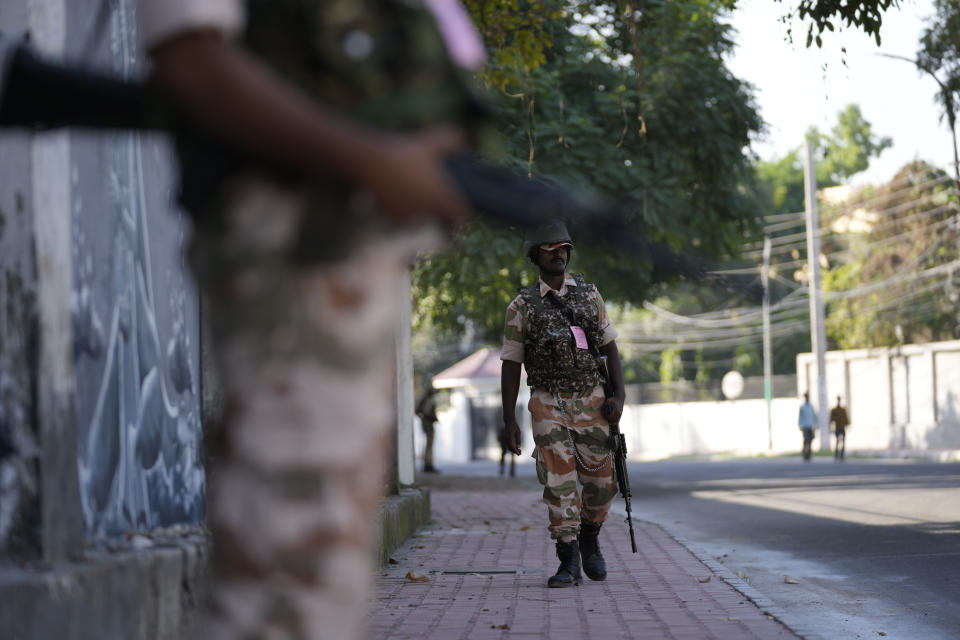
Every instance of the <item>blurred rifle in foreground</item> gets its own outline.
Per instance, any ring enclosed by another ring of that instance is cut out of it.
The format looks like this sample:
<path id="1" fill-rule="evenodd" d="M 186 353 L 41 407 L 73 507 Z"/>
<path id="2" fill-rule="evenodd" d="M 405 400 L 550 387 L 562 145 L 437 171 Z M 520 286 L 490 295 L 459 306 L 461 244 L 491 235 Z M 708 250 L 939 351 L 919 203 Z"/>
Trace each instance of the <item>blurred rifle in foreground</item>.
<path id="1" fill-rule="evenodd" d="M 141 80 L 127 80 L 79 67 L 44 61 L 23 44 L 15 44 L 0 37 L 0 127 L 45 130 L 67 127 L 102 129 L 171 131 L 189 117 L 165 94 L 149 83 Z M 709 276 L 704 260 L 681 254 L 645 238 L 631 225 L 626 211 L 607 205 L 588 205 L 564 189 L 522 176 L 481 160 L 475 155 L 464 153 L 448 158 L 447 165 L 451 177 L 475 212 L 484 219 L 524 229 L 537 226 L 556 219 L 566 220 L 581 243 L 619 250 L 625 257 L 647 259 L 657 278 L 685 277 L 699 280 Z"/>

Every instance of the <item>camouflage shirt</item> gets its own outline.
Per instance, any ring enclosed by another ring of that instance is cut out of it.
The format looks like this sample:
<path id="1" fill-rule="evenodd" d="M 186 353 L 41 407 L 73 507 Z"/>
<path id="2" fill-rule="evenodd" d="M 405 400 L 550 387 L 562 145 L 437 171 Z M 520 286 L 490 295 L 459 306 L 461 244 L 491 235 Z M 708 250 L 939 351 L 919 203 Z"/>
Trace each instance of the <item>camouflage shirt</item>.
<path id="1" fill-rule="evenodd" d="M 597 361 L 586 346 L 589 342 L 598 348 L 613 341 L 617 335 L 608 318 L 602 298 L 594 285 L 586 283 L 579 274 L 567 274 L 561 290 L 555 292 L 542 280 L 538 282 L 538 291 L 525 286 L 507 308 L 501 359 L 523 363 L 527 372 L 528 386 L 554 392 L 576 392 L 589 390 L 600 383 Z M 583 332 L 580 338 L 559 305 L 548 301 L 547 296 L 558 296 L 562 304 L 571 310 L 577 327 Z M 537 292 L 540 297 L 542 305 L 533 297 Z"/>

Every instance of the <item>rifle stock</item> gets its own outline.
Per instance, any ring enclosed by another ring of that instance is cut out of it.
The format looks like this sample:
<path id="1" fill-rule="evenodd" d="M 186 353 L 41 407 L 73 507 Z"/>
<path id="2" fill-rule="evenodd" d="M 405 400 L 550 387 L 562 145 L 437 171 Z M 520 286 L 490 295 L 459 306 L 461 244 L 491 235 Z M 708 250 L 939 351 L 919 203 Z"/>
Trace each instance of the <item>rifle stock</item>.
<path id="1" fill-rule="evenodd" d="M 629 529 L 632 552 L 638 553 L 632 519 L 631 491 L 627 469 L 627 450 L 625 438 L 619 428 L 619 422 L 610 422 L 610 446 L 612 451 L 614 463 L 614 472 L 619 492 L 625 501 L 626 519 Z M 604 391 L 607 398 L 612 397 L 615 392 L 613 383 L 609 375 L 605 356 L 600 356 L 600 367 L 604 382 Z"/>

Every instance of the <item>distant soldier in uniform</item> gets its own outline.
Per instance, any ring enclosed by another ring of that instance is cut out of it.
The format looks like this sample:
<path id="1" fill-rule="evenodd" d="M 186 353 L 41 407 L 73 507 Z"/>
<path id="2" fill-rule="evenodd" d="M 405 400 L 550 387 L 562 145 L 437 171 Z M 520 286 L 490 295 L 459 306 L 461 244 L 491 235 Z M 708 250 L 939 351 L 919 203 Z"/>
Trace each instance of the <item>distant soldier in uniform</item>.
<path id="1" fill-rule="evenodd" d="M 373 577 L 374 516 L 383 485 L 381 474 L 395 416 L 393 350 L 397 308 L 408 294 L 401 277 L 415 252 L 440 238 L 430 221 L 459 222 L 469 213 L 444 172 L 443 157 L 461 145 L 476 111 L 462 79 L 483 60 L 483 46 L 457 2 L 424 2 L 437 13 L 403 2 L 223 0 L 139 0 L 139 33 L 153 64 L 154 79 L 188 114 L 175 138 L 182 171 L 181 199 L 196 221 L 189 258 L 206 300 L 226 406 L 214 457 L 209 518 L 215 549 L 213 610 L 197 636 L 206 639 L 249 638 L 362 639 Z"/>
<path id="2" fill-rule="evenodd" d="M 567 587 L 581 584 L 581 568 L 593 581 L 606 579 L 606 565 L 598 544 L 598 534 L 616 494 L 607 415 L 611 421 L 618 421 L 623 409 L 624 391 L 620 360 L 615 341 L 617 335 L 608 318 L 602 298 L 594 285 L 586 283 L 580 274 L 567 274 L 573 243 L 562 221 L 526 233 L 523 251 L 538 268 L 539 278 L 535 284 L 522 288 L 506 310 L 501 376 L 505 439 L 511 451 L 519 456 L 521 436 L 514 409 L 518 395 L 522 363 L 526 368 L 531 394 L 529 404 L 535 448 L 533 453 L 540 482 L 544 485 L 543 499 L 548 508 L 550 536 L 555 540 L 560 567 L 548 581 L 548 587 Z M 600 354 L 606 356 L 616 392 L 612 398 L 605 398 L 599 366 Z"/>
<path id="3" fill-rule="evenodd" d="M 433 463 L 433 450 L 435 434 L 435 426 L 438 419 L 437 414 L 436 400 L 437 390 L 429 381 L 416 407 L 416 415 L 421 419 L 421 427 L 424 433 L 426 441 L 423 456 L 423 471 L 429 474 L 438 472 Z"/>
<path id="4" fill-rule="evenodd" d="M 841 396 L 837 396 L 837 405 L 831 409 L 830 420 L 836 438 L 835 459 L 841 461 L 845 460 L 845 433 L 846 429 L 849 425 L 849 418 L 846 409 L 841 404 Z"/>

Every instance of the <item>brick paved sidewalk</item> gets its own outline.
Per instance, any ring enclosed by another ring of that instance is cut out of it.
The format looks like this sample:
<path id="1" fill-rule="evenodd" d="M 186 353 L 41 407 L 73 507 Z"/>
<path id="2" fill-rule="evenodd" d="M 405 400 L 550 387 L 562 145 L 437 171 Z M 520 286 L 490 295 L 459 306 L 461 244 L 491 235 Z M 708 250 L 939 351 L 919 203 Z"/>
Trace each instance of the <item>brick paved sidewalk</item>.
<path id="1" fill-rule="evenodd" d="M 634 523 L 639 553 L 631 554 L 627 525 L 612 513 L 601 532 L 600 542 L 609 568 L 606 582 L 586 580 L 579 588 L 549 589 L 544 586 L 559 564 L 546 528 L 546 507 L 541 503 L 539 487 L 530 482 L 517 482 L 512 490 L 496 479 L 477 478 L 457 484 L 452 478 L 431 490 L 433 523 L 407 543 L 381 572 L 371 619 L 371 637 L 378 640 L 519 639 L 551 638 L 557 640 L 624 638 L 701 640 L 705 639 L 796 638 L 785 626 L 768 616 L 654 524 Z M 418 574 L 427 581 L 410 580 Z"/>

